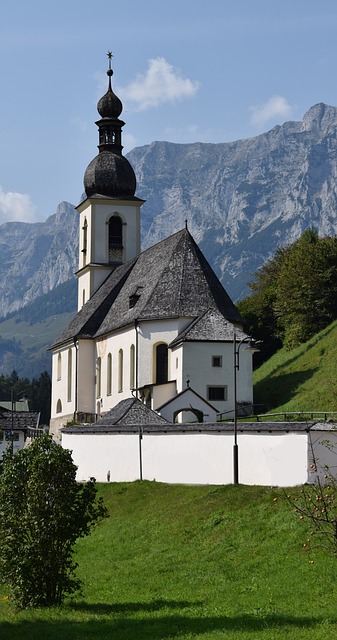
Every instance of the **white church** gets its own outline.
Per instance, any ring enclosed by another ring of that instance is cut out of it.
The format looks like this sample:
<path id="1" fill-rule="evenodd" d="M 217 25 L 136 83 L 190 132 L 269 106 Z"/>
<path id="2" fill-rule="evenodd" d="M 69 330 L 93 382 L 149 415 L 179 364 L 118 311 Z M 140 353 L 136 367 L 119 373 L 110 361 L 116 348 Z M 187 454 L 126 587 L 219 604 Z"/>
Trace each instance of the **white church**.
<path id="1" fill-rule="evenodd" d="M 240 367 L 233 373 L 234 336 L 238 342 L 248 339 L 242 329 L 243 323 L 241 316 L 186 227 L 144 251 L 140 251 L 140 218 L 143 201 L 136 196 L 136 179 L 132 166 L 122 154 L 122 103 L 112 90 L 111 53 L 109 59 L 107 92 L 99 101 L 97 107 L 100 118 L 97 123 L 99 135 L 98 154 L 87 167 L 84 178 L 86 199 L 77 207 L 79 219 L 78 313 L 52 345 L 52 404 L 50 429 L 55 438 L 60 437 L 60 429 L 70 423 L 91 425 L 108 415 L 122 401 L 135 398 L 170 423 L 189 422 L 215 422 L 218 412 L 233 416 L 235 392 L 238 404 L 251 407 L 253 402 L 252 379 L 252 356 L 243 349 L 240 353 Z"/>

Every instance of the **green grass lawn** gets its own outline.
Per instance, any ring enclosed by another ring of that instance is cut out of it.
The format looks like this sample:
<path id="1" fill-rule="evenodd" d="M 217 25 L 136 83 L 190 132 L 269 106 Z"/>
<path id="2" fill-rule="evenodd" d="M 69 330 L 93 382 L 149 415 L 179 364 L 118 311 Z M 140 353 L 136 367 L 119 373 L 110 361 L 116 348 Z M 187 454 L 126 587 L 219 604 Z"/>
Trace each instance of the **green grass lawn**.
<path id="1" fill-rule="evenodd" d="M 254 404 L 272 412 L 283 411 L 289 412 L 294 411 L 337 411 L 337 371 L 336 367 L 337 355 L 337 320 L 307 342 L 290 351 L 282 349 L 273 356 L 254 372 Z"/>
<path id="2" fill-rule="evenodd" d="M 282 490 L 240 486 L 184 486 L 145 482 L 101 485 L 99 489 L 108 507 L 111 517 L 99 525 L 91 536 L 78 542 L 76 552 L 79 564 L 78 575 L 85 582 L 82 595 L 68 601 L 61 608 L 15 612 L 3 588 L 0 599 L 0 640 L 128 640 L 213 639 L 254 640 L 301 639 L 324 640 L 337 638 L 337 559 L 320 551 L 313 551 L 310 556 L 303 546 L 307 538 L 306 526 L 296 518 Z"/>

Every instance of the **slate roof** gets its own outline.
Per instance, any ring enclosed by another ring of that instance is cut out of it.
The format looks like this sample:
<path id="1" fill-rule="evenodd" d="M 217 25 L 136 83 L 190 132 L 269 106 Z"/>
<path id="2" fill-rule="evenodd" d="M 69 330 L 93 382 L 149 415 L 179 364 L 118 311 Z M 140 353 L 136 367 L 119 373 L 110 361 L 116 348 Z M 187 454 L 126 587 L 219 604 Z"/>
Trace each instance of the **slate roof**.
<path id="1" fill-rule="evenodd" d="M 23 411 L 19 412 L 13 412 L 13 422 L 12 419 L 12 411 L 3 411 L 0 416 L 0 429 L 11 429 L 13 423 L 13 430 L 27 430 L 28 428 L 35 429 L 39 427 L 40 413 L 38 412 Z"/>
<path id="2" fill-rule="evenodd" d="M 81 432 L 91 431 L 106 431 L 107 428 L 120 425 L 130 427 L 136 426 L 137 431 L 139 426 L 148 425 L 154 425 L 161 426 L 169 424 L 166 419 L 156 413 L 139 400 L 133 397 L 121 401 L 109 411 L 103 415 L 100 419 L 91 425 L 74 425 L 70 427 L 63 427 L 62 432 L 68 433 L 76 431 L 78 426 Z"/>
<path id="3" fill-rule="evenodd" d="M 163 424 L 124 424 L 120 422 L 115 424 L 103 424 L 99 421 L 91 425 L 75 425 L 63 428 L 61 432 L 69 434 L 83 434 L 88 433 L 93 434 L 102 432 L 107 433 L 138 433 L 140 425 L 143 433 L 211 433 L 234 433 L 234 422 L 198 423 L 184 424 L 178 423 L 172 424 L 167 422 Z M 237 424 L 238 429 L 238 433 L 256 433 L 261 434 L 274 433 L 288 433 L 309 432 L 311 428 L 316 428 L 314 424 L 295 422 L 241 422 Z"/>
<path id="4" fill-rule="evenodd" d="M 99 337 L 131 324 L 138 320 L 157 320 L 175 317 L 197 318 L 210 309 L 216 310 L 230 322 L 242 324 L 242 318 L 217 277 L 187 229 L 183 229 L 141 253 L 138 257 L 114 270 L 56 340 L 53 347 L 78 337 Z M 130 307 L 130 299 L 133 295 L 138 297 L 136 303 Z"/>
<path id="5" fill-rule="evenodd" d="M 200 316 L 196 318 L 171 342 L 170 347 L 174 346 L 183 341 L 233 341 L 233 324 L 227 320 L 217 309 L 209 309 Z M 238 341 L 248 337 L 244 332 L 236 328 L 235 331 Z"/>
<path id="6" fill-rule="evenodd" d="M 187 395 L 187 397 L 191 395 L 200 399 L 204 404 L 208 406 L 214 411 L 218 414 L 218 410 L 212 405 L 203 397 L 199 394 L 191 387 L 187 387 L 164 403 L 157 408 L 158 412 L 159 412 L 165 407 L 176 400 L 176 399 L 180 398 L 185 395 Z"/>

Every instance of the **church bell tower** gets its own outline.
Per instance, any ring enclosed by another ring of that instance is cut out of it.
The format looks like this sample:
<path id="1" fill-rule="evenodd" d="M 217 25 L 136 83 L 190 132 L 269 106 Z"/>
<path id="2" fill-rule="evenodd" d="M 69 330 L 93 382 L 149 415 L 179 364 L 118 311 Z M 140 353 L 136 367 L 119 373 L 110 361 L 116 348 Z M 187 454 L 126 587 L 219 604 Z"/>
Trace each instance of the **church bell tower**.
<path id="1" fill-rule="evenodd" d="M 84 305 L 114 268 L 140 254 L 140 208 L 144 202 L 135 196 L 136 186 L 136 179 L 132 166 L 122 154 L 122 129 L 125 123 L 119 117 L 123 108 L 122 103 L 112 89 L 112 80 L 113 71 L 111 67 L 112 54 L 108 51 L 108 89 L 105 95 L 98 101 L 97 108 L 100 118 L 96 123 L 99 134 L 98 155 L 89 163 L 84 176 L 84 184 L 86 199 L 77 207 L 80 217 L 79 266 L 77 274 L 78 280 L 78 311 Z"/>

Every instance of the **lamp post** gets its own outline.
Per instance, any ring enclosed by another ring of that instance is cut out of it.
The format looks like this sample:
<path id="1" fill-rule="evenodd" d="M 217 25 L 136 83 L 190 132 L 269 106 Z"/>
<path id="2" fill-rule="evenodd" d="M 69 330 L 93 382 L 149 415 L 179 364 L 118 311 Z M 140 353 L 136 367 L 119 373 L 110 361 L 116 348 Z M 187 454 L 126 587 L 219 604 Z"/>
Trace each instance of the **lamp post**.
<path id="1" fill-rule="evenodd" d="M 241 345 L 246 342 L 248 343 L 244 350 L 252 354 L 259 351 L 259 349 L 253 339 L 249 336 L 244 337 L 238 343 L 236 333 L 234 330 L 233 339 L 233 355 L 234 359 L 233 363 L 234 377 L 234 382 L 233 386 L 234 392 L 234 434 L 233 457 L 233 484 L 239 484 L 239 473 L 238 452 L 237 429 L 237 372 L 240 366 L 239 355 Z"/>

